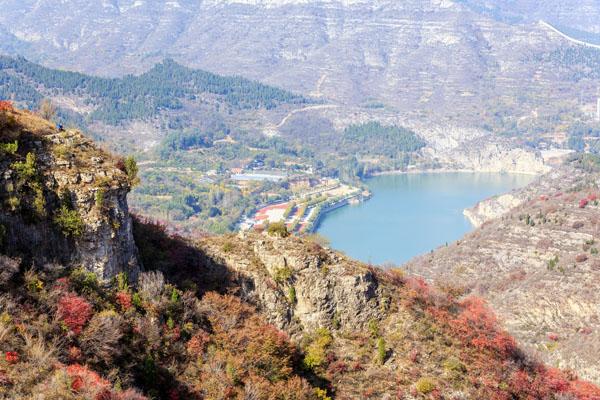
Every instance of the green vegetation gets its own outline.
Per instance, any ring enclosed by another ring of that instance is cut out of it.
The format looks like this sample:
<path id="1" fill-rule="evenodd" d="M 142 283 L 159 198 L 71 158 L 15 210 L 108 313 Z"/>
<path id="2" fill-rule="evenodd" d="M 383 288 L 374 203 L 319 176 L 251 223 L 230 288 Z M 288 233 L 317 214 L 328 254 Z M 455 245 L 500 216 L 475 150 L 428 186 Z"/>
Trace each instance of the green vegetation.
<path id="1" fill-rule="evenodd" d="M 559 260 L 558 254 L 557 256 L 556 254 L 553 258 L 547 261 L 547 269 L 552 270 L 553 270 L 557 267 Z"/>
<path id="2" fill-rule="evenodd" d="M 63 205 L 57 212 L 54 218 L 54 222 L 60 229 L 65 236 L 72 237 L 78 237 L 82 235 L 85 227 L 84 223 L 81 217 L 77 211 L 68 208 L 67 206 Z"/>
<path id="3" fill-rule="evenodd" d="M 135 185 L 139 184 L 140 180 L 138 176 L 139 168 L 135 159 L 133 156 L 128 156 L 124 161 L 124 168 L 128 178 L 128 180 L 131 186 L 135 186 Z"/>
<path id="4" fill-rule="evenodd" d="M 102 209 L 104 208 L 105 198 L 105 189 L 103 188 L 101 188 L 97 190 L 95 196 L 95 204 L 97 208 Z"/>
<path id="5" fill-rule="evenodd" d="M 0 153 L 4 154 L 15 155 L 18 150 L 18 141 L 15 140 L 14 142 L 4 143 L 0 143 Z"/>
<path id="6" fill-rule="evenodd" d="M 392 158 L 396 158 L 400 154 L 414 152 L 425 146 L 425 142 L 412 131 L 406 128 L 395 126 L 384 126 L 375 121 L 359 125 L 351 125 L 344 130 L 343 137 L 343 143 L 349 153 L 362 154 L 374 154 L 383 155 Z"/>
<path id="7" fill-rule="evenodd" d="M 288 290 L 288 300 L 290 304 L 295 304 L 296 302 L 296 291 L 294 287 L 295 286 L 290 286 Z"/>
<path id="8" fill-rule="evenodd" d="M 377 339 L 377 360 L 380 365 L 384 364 L 387 356 L 387 351 L 386 344 L 385 340 L 381 337 Z"/>
<path id="9" fill-rule="evenodd" d="M 428 394 L 432 392 L 436 389 L 436 385 L 435 381 L 431 378 L 426 377 L 422 377 L 416 382 L 415 387 L 418 392 L 422 394 Z"/>
<path id="10" fill-rule="evenodd" d="M 306 354 L 304 358 L 304 366 L 309 369 L 314 369 L 321 366 L 325 363 L 327 348 L 331 345 L 333 338 L 330 332 L 325 328 L 319 328 L 312 336 L 309 344 L 306 350 Z"/>
<path id="11" fill-rule="evenodd" d="M 32 81 L 48 90 L 58 90 L 64 93 L 87 97 L 95 109 L 89 118 L 115 125 L 127 120 L 152 118 L 160 114 L 162 110 L 180 110 L 186 101 L 194 101 L 201 93 L 208 93 L 221 97 L 226 104 L 235 109 L 272 108 L 282 103 L 301 103 L 308 102 L 305 98 L 277 88 L 239 77 L 224 77 L 204 71 L 186 68 L 169 59 L 164 61 L 142 75 L 136 76 L 130 75 L 117 79 L 93 77 L 78 73 L 49 69 L 20 58 L 13 58 L 2 56 L 0 60 L 0 98 L 10 98 L 16 93 L 21 101 L 25 101 L 31 108 L 36 108 L 41 102 L 44 96 L 38 91 L 36 85 L 29 83 Z"/>
<path id="12" fill-rule="evenodd" d="M 14 169 L 17 174 L 19 181 L 26 183 L 30 181 L 36 177 L 37 173 L 36 161 L 36 157 L 34 153 L 30 152 L 26 154 L 26 161 L 16 162 L 11 165 L 11 168 Z"/>
<path id="13" fill-rule="evenodd" d="M 268 225 L 267 232 L 271 235 L 273 235 L 281 237 L 285 237 L 289 236 L 289 233 L 285 224 L 283 221 L 279 221 L 281 222 L 275 222 Z"/>
<path id="14" fill-rule="evenodd" d="M 277 283 L 282 284 L 288 281 L 292 278 L 293 274 L 292 270 L 287 266 L 283 266 L 285 267 L 278 268 L 275 272 L 274 277 L 274 279 Z"/>

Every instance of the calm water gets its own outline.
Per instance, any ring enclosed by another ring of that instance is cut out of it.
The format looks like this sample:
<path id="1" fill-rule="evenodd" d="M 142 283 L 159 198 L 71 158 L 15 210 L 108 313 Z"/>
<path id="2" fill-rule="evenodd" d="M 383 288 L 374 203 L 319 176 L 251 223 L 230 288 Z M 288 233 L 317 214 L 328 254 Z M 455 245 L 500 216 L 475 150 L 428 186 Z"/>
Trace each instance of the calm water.
<path id="1" fill-rule="evenodd" d="M 394 175 L 374 177 L 366 182 L 374 195 L 370 200 L 355 206 L 344 207 L 327 214 L 321 222 L 318 232 L 329 239 L 332 247 L 343 251 L 351 257 L 367 262 L 378 264 L 389 262 L 400 264 L 407 261 L 413 257 L 459 239 L 473 228 L 467 219 L 462 214 L 463 210 L 490 196 L 509 192 L 513 189 L 524 186 L 535 178 L 529 175 L 486 173 L 459 173 L 425 174 Z"/>

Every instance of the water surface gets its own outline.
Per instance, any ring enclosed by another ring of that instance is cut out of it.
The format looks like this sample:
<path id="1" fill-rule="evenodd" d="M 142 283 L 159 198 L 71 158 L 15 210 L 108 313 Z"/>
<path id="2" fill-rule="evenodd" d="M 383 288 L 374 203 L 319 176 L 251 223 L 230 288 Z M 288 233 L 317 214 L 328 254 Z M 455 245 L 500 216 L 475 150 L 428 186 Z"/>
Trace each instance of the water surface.
<path id="1" fill-rule="evenodd" d="M 330 240 L 332 247 L 342 251 L 356 259 L 377 264 L 388 263 L 401 264 L 418 255 L 459 239 L 474 228 L 463 215 L 463 210 L 482 200 L 497 194 L 506 193 L 523 186 L 533 180 L 533 176 L 517 174 L 481 173 L 424 173 L 420 174 L 390 175 L 374 177 L 366 182 L 374 196 L 370 200 L 355 206 L 343 207 L 324 216 L 317 231 Z"/>

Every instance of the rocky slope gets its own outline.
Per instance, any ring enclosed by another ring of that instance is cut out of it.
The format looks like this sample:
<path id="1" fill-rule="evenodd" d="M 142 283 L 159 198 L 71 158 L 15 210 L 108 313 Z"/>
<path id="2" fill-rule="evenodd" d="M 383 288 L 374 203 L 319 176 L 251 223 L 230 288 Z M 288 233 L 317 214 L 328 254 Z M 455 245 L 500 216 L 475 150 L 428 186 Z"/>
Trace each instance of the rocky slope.
<path id="1" fill-rule="evenodd" d="M 97 148 L 91 141 L 76 130 L 58 131 L 53 125 L 31 113 L 9 109 L 0 111 L 0 127 L 2 138 L 0 188 L 2 245 L 5 253 L 17 257 L 22 257 L 41 263 L 59 263 L 77 266 L 82 265 L 105 280 L 111 278 L 120 272 L 126 272 L 134 279 L 139 272 L 140 268 L 131 229 L 131 223 L 126 200 L 130 185 L 123 162 Z"/>
<path id="2" fill-rule="evenodd" d="M 4 169 L 3 221 L 0 266 L 0 399 L 115 399 L 120 400 L 171 399 L 307 399 L 402 398 L 407 400 L 432 398 L 567 399 L 596 400 L 600 395 L 600 388 L 526 357 L 511 337 L 497 326 L 494 315 L 478 298 L 457 299 L 455 289 L 434 290 L 422 281 L 397 270 L 385 271 L 353 261 L 306 238 L 288 237 L 284 228 L 244 235 L 200 238 L 196 241 L 166 234 L 164 226 L 135 219 L 130 225 L 124 195 L 135 176 L 125 162 L 126 175 L 115 161 L 75 131 L 59 132 L 36 115 L 12 110 L 2 103 L 2 165 Z M 147 272 L 139 272 L 122 261 L 130 259 L 137 249 Z M 28 237 L 19 230 L 27 226 Z"/>
<path id="3" fill-rule="evenodd" d="M 539 179 L 524 190 L 480 204 L 474 211 L 473 219 L 481 224 L 480 228 L 454 244 L 418 258 L 408 264 L 407 269 L 442 285 L 455 285 L 470 293 L 479 295 L 487 299 L 498 314 L 503 324 L 529 351 L 549 363 L 574 370 L 581 376 L 599 382 L 600 315 L 597 306 L 600 302 L 595 284 L 600 278 L 598 251 L 598 187 L 599 183 L 597 161 L 591 157 L 583 156 Z"/>

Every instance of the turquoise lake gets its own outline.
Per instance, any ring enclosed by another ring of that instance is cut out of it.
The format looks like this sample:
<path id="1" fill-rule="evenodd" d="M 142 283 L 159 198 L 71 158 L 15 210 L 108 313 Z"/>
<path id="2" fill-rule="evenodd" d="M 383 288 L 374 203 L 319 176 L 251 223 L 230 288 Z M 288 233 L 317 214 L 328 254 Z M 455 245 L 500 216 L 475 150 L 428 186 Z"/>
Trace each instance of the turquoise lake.
<path id="1" fill-rule="evenodd" d="M 533 180 L 534 176 L 518 174 L 480 173 L 425 173 L 421 174 L 389 175 L 371 178 L 365 182 L 373 193 L 372 198 L 358 205 L 348 206 L 336 210 L 324 216 L 317 230 L 319 234 L 329 239 L 332 248 L 339 250 L 356 259 L 374 264 L 391 263 L 399 265 L 418 255 L 428 252 L 438 247 L 457 240 L 474 228 L 463 215 L 463 210 L 486 198 L 524 186 Z"/>

